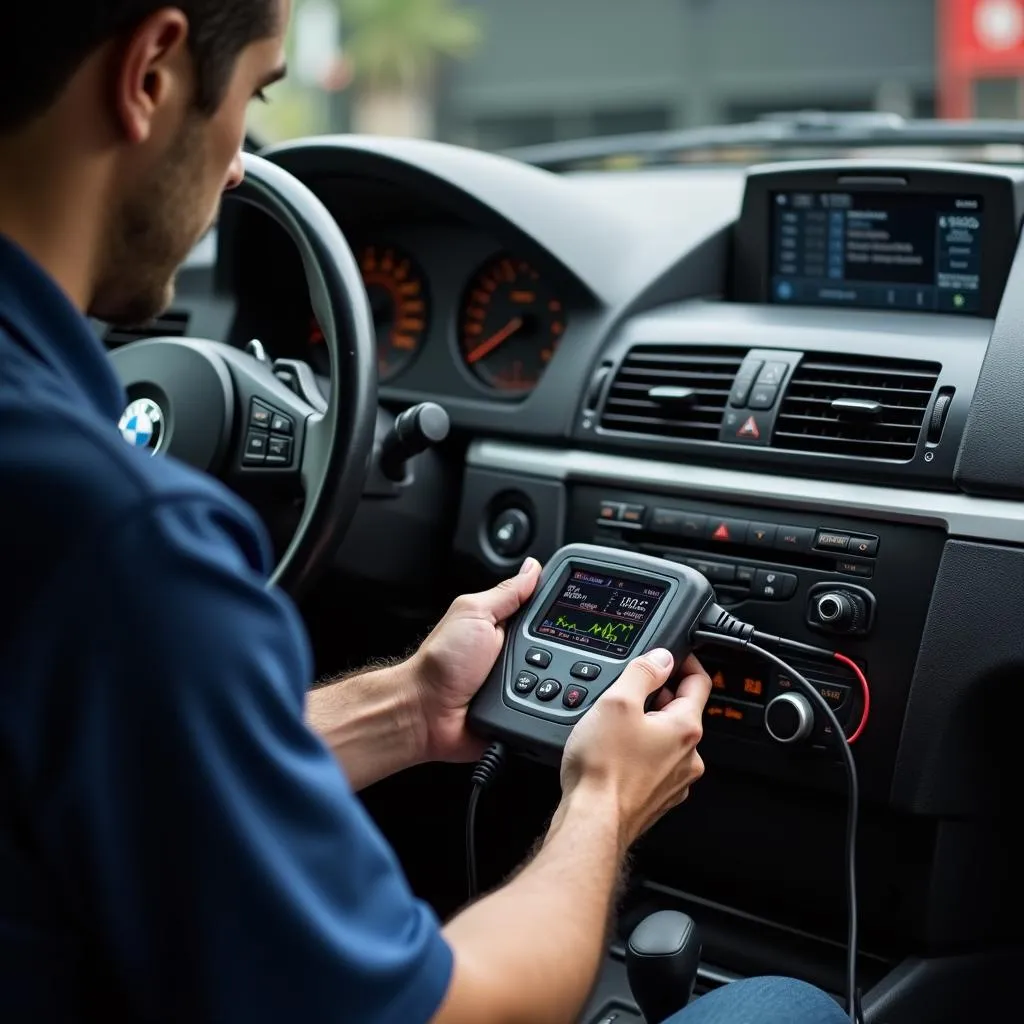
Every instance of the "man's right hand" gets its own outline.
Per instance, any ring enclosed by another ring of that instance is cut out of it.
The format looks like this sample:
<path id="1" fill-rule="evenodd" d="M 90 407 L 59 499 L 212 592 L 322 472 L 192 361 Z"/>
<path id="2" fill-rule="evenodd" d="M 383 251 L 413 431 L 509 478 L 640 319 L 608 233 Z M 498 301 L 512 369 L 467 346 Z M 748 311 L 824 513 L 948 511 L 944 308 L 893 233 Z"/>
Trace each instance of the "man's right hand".
<path id="1" fill-rule="evenodd" d="M 711 680 L 692 654 L 682 666 L 682 679 L 673 695 L 662 688 L 673 674 L 673 658 L 667 650 L 654 650 L 633 661 L 572 731 L 562 759 L 561 780 L 564 797 L 594 793 L 613 794 L 619 812 L 624 841 L 627 847 L 667 812 L 687 798 L 690 786 L 701 777 L 705 768 L 696 748 L 702 736 L 702 715 L 711 690 Z M 652 711 L 644 712 L 649 697 L 657 692 Z"/>

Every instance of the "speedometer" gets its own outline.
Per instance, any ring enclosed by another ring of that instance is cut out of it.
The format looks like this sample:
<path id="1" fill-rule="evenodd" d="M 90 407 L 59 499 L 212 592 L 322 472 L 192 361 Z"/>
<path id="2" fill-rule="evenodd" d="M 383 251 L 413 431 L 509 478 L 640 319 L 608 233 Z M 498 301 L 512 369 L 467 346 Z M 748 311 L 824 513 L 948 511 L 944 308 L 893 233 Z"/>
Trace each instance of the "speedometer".
<path id="1" fill-rule="evenodd" d="M 528 262 L 503 255 L 479 270 L 467 289 L 460 318 L 460 351 L 464 363 L 471 373 L 489 387 L 508 392 L 527 392 L 536 386 L 565 333 L 565 314 L 562 301 Z"/>
<path id="2" fill-rule="evenodd" d="M 420 350 L 426 336 L 429 312 L 426 279 L 409 253 L 395 246 L 368 245 L 359 252 L 359 264 L 370 301 L 377 338 L 379 379 L 382 383 L 391 380 L 408 367 Z"/>

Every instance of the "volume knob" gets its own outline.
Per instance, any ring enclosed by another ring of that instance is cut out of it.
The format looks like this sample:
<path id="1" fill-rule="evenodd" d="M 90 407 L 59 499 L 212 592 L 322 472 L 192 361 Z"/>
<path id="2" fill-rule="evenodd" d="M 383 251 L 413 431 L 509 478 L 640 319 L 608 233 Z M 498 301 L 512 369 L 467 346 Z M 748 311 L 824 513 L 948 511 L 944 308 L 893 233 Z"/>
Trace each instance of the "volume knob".
<path id="1" fill-rule="evenodd" d="M 806 739 L 811 735 L 815 722 L 813 710 L 809 702 L 803 695 L 787 691 L 771 700 L 765 710 L 765 727 L 771 737 L 778 742 L 784 744 L 796 743 Z"/>

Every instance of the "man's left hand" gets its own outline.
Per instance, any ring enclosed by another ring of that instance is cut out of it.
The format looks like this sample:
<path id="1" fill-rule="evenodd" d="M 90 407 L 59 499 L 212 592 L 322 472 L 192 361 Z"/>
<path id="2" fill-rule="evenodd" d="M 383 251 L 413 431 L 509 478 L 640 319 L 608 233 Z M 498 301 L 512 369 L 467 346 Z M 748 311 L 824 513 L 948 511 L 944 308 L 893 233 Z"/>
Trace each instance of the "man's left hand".
<path id="1" fill-rule="evenodd" d="M 469 704 L 488 676 L 501 651 L 505 635 L 505 622 L 531 598 L 540 577 L 541 567 L 532 557 L 525 562 L 519 574 L 484 592 L 458 597 L 409 662 L 418 689 L 427 735 L 426 759 L 433 761 L 463 762 L 476 760 L 486 748 L 486 743 L 469 733 L 466 724 L 466 713 Z"/>

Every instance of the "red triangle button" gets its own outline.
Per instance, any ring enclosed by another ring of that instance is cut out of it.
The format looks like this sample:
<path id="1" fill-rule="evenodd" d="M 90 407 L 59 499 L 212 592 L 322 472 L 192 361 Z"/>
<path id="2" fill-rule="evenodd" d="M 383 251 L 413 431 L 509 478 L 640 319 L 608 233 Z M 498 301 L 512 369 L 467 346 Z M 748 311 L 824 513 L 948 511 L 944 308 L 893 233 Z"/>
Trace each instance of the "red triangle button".
<path id="1" fill-rule="evenodd" d="M 760 431 L 755 417 L 750 415 L 737 432 L 737 437 L 751 438 L 756 439 L 760 439 Z"/>
<path id="2" fill-rule="evenodd" d="M 721 523 L 715 530 L 712 535 L 712 539 L 719 541 L 731 541 L 731 536 L 727 524 Z"/>

